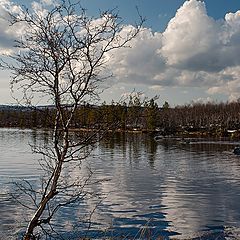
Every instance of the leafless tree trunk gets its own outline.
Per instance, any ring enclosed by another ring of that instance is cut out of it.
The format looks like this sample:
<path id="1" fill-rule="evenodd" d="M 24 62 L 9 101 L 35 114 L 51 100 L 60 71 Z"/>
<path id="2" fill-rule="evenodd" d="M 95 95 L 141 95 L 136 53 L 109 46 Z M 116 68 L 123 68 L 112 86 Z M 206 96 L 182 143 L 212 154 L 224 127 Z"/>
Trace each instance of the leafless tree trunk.
<path id="1" fill-rule="evenodd" d="M 10 63 L 2 63 L 3 68 L 12 70 L 11 89 L 19 88 L 23 93 L 22 101 L 28 104 L 32 104 L 35 98 L 43 97 L 55 106 L 55 119 L 52 140 L 52 146 L 35 148 L 34 151 L 43 155 L 41 166 L 46 174 L 42 181 L 42 190 L 38 191 L 32 188 L 31 184 L 27 182 L 19 187 L 32 201 L 33 214 L 25 233 L 24 240 L 34 239 L 34 232 L 37 227 L 43 228 L 44 224 L 50 224 L 56 212 L 62 207 L 80 200 L 84 198 L 83 186 L 87 183 L 88 178 L 68 178 L 63 175 L 64 171 L 69 173 L 85 159 L 91 151 L 91 146 L 99 140 L 99 134 L 107 130 L 104 124 L 97 130 L 85 133 L 77 141 L 70 132 L 71 124 L 76 110 L 86 102 L 90 103 L 94 100 L 98 100 L 102 81 L 111 76 L 106 69 L 106 64 L 110 57 L 112 50 L 121 48 L 126 46 L 128 42 L 136 36 L 140 30 L 143 22 L 141 17 L 139 24 L 126 35 L 121 35 L 122 26 L 120 17 L 112 11 L 103 12 L 98 19 L 89 18 L 80 4 L 62 0 L 60 4 L 50 9 L 32 12 L 28 10 L 22 10 L 20 14 L 11 15 L 11 24 L 23 24 L 25 28 L 22 38 L 17 40 L 16 51 L 11 57 Z"/>

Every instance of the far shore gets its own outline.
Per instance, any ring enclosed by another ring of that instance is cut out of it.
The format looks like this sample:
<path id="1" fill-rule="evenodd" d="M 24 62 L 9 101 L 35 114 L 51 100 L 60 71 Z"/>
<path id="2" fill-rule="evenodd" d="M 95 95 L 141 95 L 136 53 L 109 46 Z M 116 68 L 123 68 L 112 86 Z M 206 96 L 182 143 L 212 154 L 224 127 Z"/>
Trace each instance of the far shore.
<path id="1" fill-rule="evenodd" d="M 69 131 L 72 132 L 101 132 L 103 131 L 111 133 L 122 133 L 143 134 L 149 134 L 153 136 L 158 136 L 166 139 L 167 138 L 172 138 L 176 137 L 185 138 L 196 138 L 215 139 L 220 140 L 225 139 L 236 140 L 240 140 L 240 129 L 236 130 L 224 130 L 220 129 L 206 130 L 195 130 L 191 131 L 181 130 L 171 130 L 171 129 L 167 131 L 159 130 L 153 130 L 136 128 L 128 129 L 111 129 L 91 128 L 70 128 Z M 6 127 L 2 127 L 0 128 L 18 129 L 39 130 L 47 131 L 51 131 L 54 130 L 50 128 L 38 127 L 30 128 L 22 127 L 22 128 L 14 126 L 15 127 L 7 126 Z"/>

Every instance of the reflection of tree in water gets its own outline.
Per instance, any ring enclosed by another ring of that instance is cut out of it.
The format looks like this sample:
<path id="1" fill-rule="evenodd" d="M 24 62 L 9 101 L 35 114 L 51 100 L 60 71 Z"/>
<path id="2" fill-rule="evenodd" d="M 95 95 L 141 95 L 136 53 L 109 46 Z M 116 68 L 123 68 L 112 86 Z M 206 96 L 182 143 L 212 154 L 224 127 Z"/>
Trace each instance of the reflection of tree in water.
<path id="1" fill-rule="evenodd" d="M 157 143 L 151 135 L 145 135 L 145 138 L 143 144 L 144 142 L 144 147 L 146 152 L 146 156 L 148 160 L 149 166 L 154 169 L 154 163 L 156 160 L 156 156 L 158 144 Z"/>
<path id="2" fill-rule="evenodd" d="M 30 136 L 31 140 L 31 146 L 36 147 L 40 145 L 44 147 L 45 147 L 49 146 L 50 142 L 51 144 L 52 132 L 48 130 L 43 131 L 45 130 L 43 130 L 33 129 L 31 132 Z"/>
<path id="3" fill-rule="evenodd" d="M 114 231 L 121 227 L 121 231 L 125 231 L 125 235 L 128 234 L 135 236 L 139 229 L 146 224 L 153 228 L 152 230 L 157 236 L 164 235 L 168 235 L 167 230 L 166 230 L 169 224 L 163 211 L 164 206 L 161 203 L 161 191 L 157 190 L 160 188 L 164 188 L 164 180 L 160 177 L 156 175 L 152 175 L 152 166 L 156 158 L 157 146 L 151 139 L 152 137 L 146 134 L 132 133 L 117 133 L 111 140 L 111 145 L 108 138 L 106 143 L 101 143 L 100 153 L 105 156 L 103 169 L 101 175 L 112 177 L 109 182 L 105 182 L 98 186 L 97 191 L 103 195 L 107 193 L 110 193 L 101 205 L 101 210 L 97 210 L 95 217 L 102 222 L 112 221 Z M 114 144 L 113 156 L 104 154 L 109 151 L 108 146 L 113 146 Z M 110 159 L 113 161 L 108 161 Z"/>
<path id="4" fill-rule="evenodd" d="M 131 163 L 133 162 L 137 163 L 141 161 L 141 160 L 146 161 L 146 157 L 148 161 L 148 162 L 151 167 L 154 167 L 154 162 L 156 159 L 156 154 L 158 145 L 154 140 L 152 136 L 148 134 L 134 133 L 116 133 L 112 134 L 108 134 L 107 138 L 104 139 L 100 144 L 101 147 L 107 149 L 112 149 L 112 153 L 117 150 L 122 152 L 121 153 L 125 155 L 125 159 L 128 158 Z M 126 154 L 129 154 L 127 158 Z"/>
<path id="5" fill-rule="evenodd" d="M 194 152 L 198 153 L 200 152 L 204 152 L 209 154 L 213 154 L 226 151 L 230 152 L 234 149 L 234 145 L 222 142 L 211 141 L 201 142 L 195 142 L 193 141 L 188 148 L 191 147 L 191 151 Z"/>
<path id="6" fill-rule="evenodd" d="M 240 180 L 239 176 L 240 166 L 239 157 L 224 151 L 230 147 L 225 144 L 206 146 L 199 144 L 182 144 L 177 140 L 152 141 L 152 137 L 146 134 L 127 134 L 117 133 L 110 138 L 103 140 L 95 151 L 95 155 L 91 159 L 93 166 L 93 173 L 96 169 L 95 179 L 108 178 L 112 180 L 89 186 L 90 191 L 107 196 L 97 210 L 93 218 L 93 235 L 98 230 L 110 225 L 111 221 L 117 231 L 120 227 L 127 231 L 135 231 L 151 218 L 153 219 L 149 225 L 154 227 L 160 235 L 164 235 L 168 229 L 185 233 L 207 229 L 207 223 L 215 232 L 216 227 L 222 227 L 228 224 L 238 224 L 240 219 L 239 204 Z M 85 213 L 89 212 L 96 206 L 97 200 L 87 199 L 81 206 L 74 208 L 65 208 L 56 217 L 56 223 L 60 229 L 71 232 L 68 238 L 75 234 L 79 236 L 77 231 L 83 228 L 83 223 L 79 221 Z M 0 202 L 0 232 L 4 228 L 9 226 L 1 224 L 2 218 L 13 219 L 17 223 L 23 213 L 19 212 L 18 206 L 13 206 L 13 203 L 6 203 Z M 26 135 L 34 138 L 35 143 L 47 141 L 48 133 L 31 132 Z M 22 136 L 16 133 L 13 139 L 23 140 Z M 25 137 L 25 143 L 30 138 Z M 134 160 L 134 156 L 139 158 Z M 168 150 L 163 146 L 167 146 Z M 11 209 L 7 208 L 7 204 Z"/>

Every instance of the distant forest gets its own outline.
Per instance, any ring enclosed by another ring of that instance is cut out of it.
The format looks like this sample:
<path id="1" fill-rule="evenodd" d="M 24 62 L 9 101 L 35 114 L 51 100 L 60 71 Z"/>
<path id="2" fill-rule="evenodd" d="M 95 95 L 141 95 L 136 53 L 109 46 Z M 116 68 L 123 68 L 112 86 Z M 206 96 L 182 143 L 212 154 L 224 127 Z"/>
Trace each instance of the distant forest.
<path id="1" fill-rule="evenodd" d="M 98 129 L 105 125 L 110 129 L 116 129 L 120 131 L 136 131 L 159 132 L 163 135 L 176 134 L 190 134 L 220 136 L 239 136 L 240 122 L 240 102 L 214 103 L 195 103 L 171 108 L 166 101 L 163 106 L 159 107 L 155 98 L 148 100 L 141 101 L 139 97 L 130 98 L 129 103 L 115 103 L 114 101 L 108 106 L 105 102 L 99 106 L 86 104 L 81 105 L 76 112 L 72 126 L 73 129 Z M 53 107 L 49 106 L 33 108 L 2 106 L 0 109 L 0 127 L 38 128 L 52 128 L 54 122 L 55 112 Z M 67 105 L 63 117 L 68 114 L 68 109 Z"/>

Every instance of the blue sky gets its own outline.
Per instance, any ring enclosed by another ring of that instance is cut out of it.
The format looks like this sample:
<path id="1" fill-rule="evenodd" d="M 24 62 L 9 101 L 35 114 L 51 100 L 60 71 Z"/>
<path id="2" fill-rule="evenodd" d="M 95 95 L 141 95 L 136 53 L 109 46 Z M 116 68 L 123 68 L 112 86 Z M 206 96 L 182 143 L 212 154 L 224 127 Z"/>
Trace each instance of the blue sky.
<path id="1" fill-rule="evenodd" d="M 119 8 L 120 14 L 123 18 L 128 20 L 129 23 L 134 22 L 137 16 L 135 11 L 137 5 L 142 15 L 146 17 L 147 19 L 146 25 L 150 27 L 155 31 L 162 31 L 165 29 L 168 22 L 175 14 L 177 10 L 186 1 L 182 0 L 83 0 L 82 2 L 85 7 L 92 13 L 96 13 L 100 9 L 111 9 L 117 6 Z M 207 11 L 209 15 L 216 19 L 223 18 L 227 12 L 235 12 L 240 9 L 240 0 L 205 0 Z"/>
<path id="2" fill-rule="evenodd" d="M 152 28 L 155 31 L 163 31 L 170 19 L 174 16 L 176 12 L 183 4 L 186 0 L 82 0 L 82 5 L 87 8 L 88 12 L 93 15 L 99 12 L 99 10 L 103 10 L 112 9 L 116 7 L 120 10 L 120 14 L 128 23 L 132 23 L 136 20 L 137 16 L 136 11 L 136 6 L 139 8 L 140 12 L 147 20 L 145 25 Z M 225 14 L 229 12 L 235 12 L 240 9 L 240 0 L 205 0 L 207 11 L 210 16 L 216 19 L 224 18 Z M 28 5 L 33 1 L 27 0 L 12 0 L 21 5 Z"/>
<path id="3" fill-rule="evenodd" d="M 189 103 L 193 101 L 231 101 L 239 98 L 240 86 L 240 45 L 240 11 L 240 0 L 208 0 L 202 1 L 190 0 L 82 0 L 83 7 L 87 8 L 89 15 L 95 15 L 101 10 L 111 9 L 118 7 L 120 16 L 124 19 L 125 25 L 134 23 L 137 18 L 136 5 L 141 13 L 147 19 L 144 31 L 132 44 L 132 49 L 122 50 L 110 63 L 115 77 L 110 83 L 110 87 L 101 97 L 109 102 L 113 99 L 117 100 L 124 94 L 134 89 L 142 92 L 149 97 L 160 95 L 159 105 L 166 101 L 173 105 Z M 9 78 L 8 73 L 1 72 L 0 78 L 1 84 L 0 92 L 1 96 L 0 103 L 10 103 L 14 101 L 10 98 L 8 82 Z M 0 27 L 0 48 L 5 49 L 9 39 L 7 27 Z M 11 0 L 16 3 L 30 6 L 31 1 Z M 10 0 L 0 0 L 0 12 L 3 5 Z"/>

